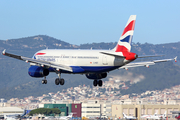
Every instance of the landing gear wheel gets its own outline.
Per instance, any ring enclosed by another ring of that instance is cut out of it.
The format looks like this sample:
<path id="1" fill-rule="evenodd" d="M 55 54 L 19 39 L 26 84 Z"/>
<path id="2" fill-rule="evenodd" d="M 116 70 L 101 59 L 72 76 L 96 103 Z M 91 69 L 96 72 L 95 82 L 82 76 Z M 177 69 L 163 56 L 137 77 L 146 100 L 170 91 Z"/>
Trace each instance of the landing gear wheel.
<path id="1" fill-rule="evenodd" d="M 45 83 L 43 79 L 42 82 L 43 85 Z"/>
<path id="2" fill-rule="evenodd" d="M 99 80 L 98 83 L 99 86 L 101 87 L 103 83 L 102 84 L 102 80 Z"/>
<path id="3" fill-rule="evenodd" d="M 42 81 L 42 84 L 47 84 L 46 75 Z"/>
<path id="4" fill-rule="evenodd" d="M 47 84 L 47 80 L 44 80 L 44 84 Z"/>
<path id="5" fill-rule="evenodd" d="M 94 80 L 93 83 L 94 86 L 97 86 L 98 82 L 97 80 Z"/>
<path id="6" fill-rule="evenodd" d="M 60 85 L 64 85 L 65 82 L 64 79 L 61 78 L 59 82 L 60 82 Z"/>
<path id="7" fill-rule="evenodd" d="M 58 85 L 59 85 L 60 81 L 59 82 L 59 78 L 56 78 L 55 80 L 55 84 Z"/>
<path id="8" fill-rule="evenodd" d="M 42 80 L 42 84 L 47 84 L 47 80 Z"/>

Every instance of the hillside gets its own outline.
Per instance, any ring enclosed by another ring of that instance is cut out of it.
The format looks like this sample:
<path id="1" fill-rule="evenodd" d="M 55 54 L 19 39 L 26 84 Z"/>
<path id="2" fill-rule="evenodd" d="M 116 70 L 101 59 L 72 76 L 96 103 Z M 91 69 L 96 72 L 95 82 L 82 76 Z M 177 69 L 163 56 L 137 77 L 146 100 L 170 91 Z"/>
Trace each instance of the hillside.
<path id="1" fill-rule="evenodd" d="M 41 85 L 41 78 L 39 79 L 30 77 L 27 72 L 28 72 L 29 64 L 15 59 L 0 55 L 0 64 L 1 68 L 0 70 L 1 74 L 0 75 L 0 86 L 1 84 L 0 92 L 0 96 L 4 98 L 8 99 L 12 97 L 18 97 L 20 98 L 32 95 L 33 96 L 38 96 L 48 92 L 56 92 L 69 87 L 74 86 L 78 86 L 79 84 L 83 85 L 84 84 L 88 85 L 89 83 L 91 86 L 93 81 L 89 80 L 83 75 L 76 75 L 62 74 L 62 77 L 65 78 L 66 82 L 64 86 L 56 86 L 54 83 L 54 79 L 58 76 L 54 73 L 53 73 L 47 77 L 48 81 L 48 85 Z M 124 70 L 117 70 L 109 73 L 107 78 L 103 80 L 108 80 L 112 76 L 122 76 L 127 74 L 130 72 L 136 75 L 144 75 L 145 79 L 135 84 L 131 85 L 128 90 L 122 90 L 122 94 L 128 94 L 134 92 L 138 93 L 143 92 L 147 90 L 155 90 L 155 89 L 159 90 L 170 87 L 175 85 L 180 84 L 179 77 L 180 79 L 180 74 L 179 61 L 176 66 L 172 61 L 167 63 L 161 63 L 156 65 L 149 68 L 142 67 L 129 69 L 128 71 Z M 59 49 L 91 49 L 89 48 L 98 49 L 111 49 L 117 44 L 112 42 L 110 43 L 93 43 L 83 44 L 79 46 L 70 44 L 60 40 L 47 36 L 41 35 L 37 35 L 39 36 L 34 36 L 25 38 L 6 40 L 7 41 L 0 40 L 0 51 L 7 48 L 7 51 L 12 53 L 29 57 L 32 57 L 35 52 L 39 50 L 48 48 Z M 140 55 L 146 55 L 163 54 L 167 55 L 160 58 L 173 58 L 179 55 L 180 51 L 180 42 L 175 43 L 171 43 L 155 45 L 146 43 L 147 44 L 133 43 L 132 52 L 135 52 Z M 139 60 L 144 60 L 143 58 Z"/>

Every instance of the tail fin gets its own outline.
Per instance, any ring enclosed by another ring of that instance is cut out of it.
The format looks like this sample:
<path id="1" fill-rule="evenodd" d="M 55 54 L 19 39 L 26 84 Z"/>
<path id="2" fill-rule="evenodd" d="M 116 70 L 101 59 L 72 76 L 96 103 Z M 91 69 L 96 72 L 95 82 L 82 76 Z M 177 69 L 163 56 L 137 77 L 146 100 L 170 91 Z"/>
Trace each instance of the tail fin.
<path id="1" fill-rule="evenodd" d="M 163 113 L 163 118 L 166 118 L 166 110 L 164 114 Z"/>
<path id="2" fill-rule="evenodd" d="M 68 117 L 72 117 L 71 118 L 73 117 L 73 113 L 69 113 Z"/>
<path id="3" fill-rule="evenodd" d="M 25 116 L 27 114 L 27 110 L 24 110 L 23 114 L 20 116 Z"/>
<path id="4" fill-rule="evenodd" d="M 155 111 L 154 116 L 157 116 L 157 112 L 156 113 Z"/>
<path id="5" fill-rule="evenodd" d="M 116 46 L 113 50 L 116 52 L 120 52 L 127 51 L 129 52 L 131 49 L 131 45 L 134 29 L 135 25 L 136 15 L 131 15 L 129 18 L 129 19 L 120 38 L 117 45 Z"/>
<path id="6" fill-rule="evenodd" d="M 4 119 L 6 120 L 7 119 L 7 115 L 4 115 Z"/>
<path id="7" fill-rule="evenodd" d="M 123 113 L 123 117 L 126 118 L 127 117 L 125 113 Z"/>

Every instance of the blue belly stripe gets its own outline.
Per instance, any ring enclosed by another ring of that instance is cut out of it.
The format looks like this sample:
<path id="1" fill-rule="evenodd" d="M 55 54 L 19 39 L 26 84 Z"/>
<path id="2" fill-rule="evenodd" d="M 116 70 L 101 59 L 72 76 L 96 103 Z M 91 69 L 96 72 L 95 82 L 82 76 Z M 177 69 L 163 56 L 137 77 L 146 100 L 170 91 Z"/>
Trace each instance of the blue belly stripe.
<path id="1" fill-rule="evenodd" d="M 95 72 L 98 73 L 99 72 L 100 73 L 104 72 L 108 72 L 115 69 L 119 68 L 119 66 L 69 66 L 72 67 L 73 71 L 72 73 L 89 73 L 91 72 L 91 73 Z M 52 72 L 55 72 L 55 69 L 54 68 L 50 68 L 48 69 Z M 71 73 L 71 72 L 66 71 L 62 70 L 61 73 Z"/>
<path id="2" fill-rule="evenodd" d="M 106 72 L 119 68 L 119 66 L 81 66 L 81 67 L 84 71 L 85 73 L 90 72 Z M 73 68 L 73 72 L 77 73 L 76 70 L 75 72 Z M 70 67 L 74 68 L 74 66 L 72 66 Z"/>

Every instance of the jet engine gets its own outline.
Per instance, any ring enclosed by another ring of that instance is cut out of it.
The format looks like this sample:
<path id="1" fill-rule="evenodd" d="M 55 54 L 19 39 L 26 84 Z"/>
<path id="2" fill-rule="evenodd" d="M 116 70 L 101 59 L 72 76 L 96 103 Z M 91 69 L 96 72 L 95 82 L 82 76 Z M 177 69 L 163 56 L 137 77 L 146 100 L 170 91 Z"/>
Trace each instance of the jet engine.
<path id="1" fill-rule="evenodd" d="M 49 75 L 49 70 L 45 68 L 37 66 L 31 66 L 28 71 L 28 74 L 32 77 L 43 77 Z"/>
<path id="2" fill-rule="evenodd" d="M 86 76 L 88 79 L 92 79 L 96 80 L 100 79 L 105 78 L 107 77 L 107 73 L 102 73 L 98 74 L 86 74 Z"/>

